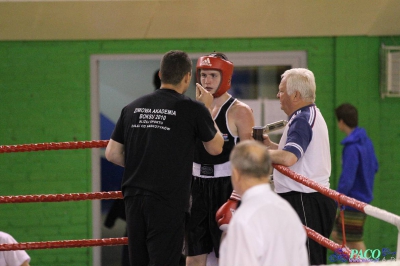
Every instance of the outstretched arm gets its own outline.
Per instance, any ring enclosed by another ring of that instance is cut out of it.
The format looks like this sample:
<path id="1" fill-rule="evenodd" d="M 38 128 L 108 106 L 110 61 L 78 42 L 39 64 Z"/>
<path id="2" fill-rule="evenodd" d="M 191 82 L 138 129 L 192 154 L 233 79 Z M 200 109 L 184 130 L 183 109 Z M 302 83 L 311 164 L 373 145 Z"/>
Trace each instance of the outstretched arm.
<path id="1" fill-rule="evenodd" d="M 289 167 L 295 164 L 298 160 L 298 159 L 295 154 L 294 154 L 291 152 L 283 150 L 269 150 L 272 163 L 277 164 L 278 164 Z"/>

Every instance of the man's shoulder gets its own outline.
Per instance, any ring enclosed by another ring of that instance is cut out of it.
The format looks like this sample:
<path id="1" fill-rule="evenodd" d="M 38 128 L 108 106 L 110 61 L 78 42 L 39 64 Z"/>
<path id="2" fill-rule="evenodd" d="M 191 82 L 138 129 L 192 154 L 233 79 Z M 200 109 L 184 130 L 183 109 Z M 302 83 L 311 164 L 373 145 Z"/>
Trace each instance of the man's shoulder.
<path id="1" fill-rule="evenodd" d="M 9 234 L 4 232 L 0 231 L 0 243 L 16 243 L 15 239 Z"/>
<path id="2" fill-rule="evenodd" d="M 253 113 L 253 111 L 250 107 L 250 106 L 245 103 L 241 101 L 236 99 L 236 100 L 233 104 L 231 108 L 230 108 L 228 112 L 232 113 L 234 115 L 244 115 L 249 114 L 249 115 Z"/>
<path id="3" fill-rule="evenodd" d="M 307 118 L 311 116 L 315 116 L 319 111 L 315 104 L 311 104 L 303 107 L 299 109 L 295 112 L 296 117 Z"/>
<path id="4" fill-rule="evenodd" d="M 181 95 L 183 96 L 180 102 L 180 104 L 184 107 L 191 108 L 189 109 L 195 112 L 196 112 L 200 109 L 208 110 L 205 105 L 205 104 L 199 101 L 193 99 L 185 95 Z M 193 109 L 194 108 L 196 109 Z"/>
<path id="5" fill-rule="evenodd" d="M 161 94 L 158 89 L 157 91 L 143 95 L 134 100 L 127 105 L 127 107 L 140 107 L 144 104 L 148 104 L 148 106 L 154 106 L 156 102 L 161 100 L 164 103 L 169 103 L 174 104 L 175 107 L 177 102 L 179 104 L 182 106 L 205 106 L 202 103 L 187 96 L 183 94 L 175 93 L 170 93 L 172 92 Z"/>
<path id="6" fill-rule="evenodd" d="M 309 126 L 314 127 L 314 125 L 317 121 L 322 122 L 325 124 L 325 121 L 321 113 L 314 103 L 313 104 L 303 107 L 295 112 L 291 117 L 289 121 L 290 125 L 291 124 L 295 121 L 298 123 L 304 124 L 308 124 Z"/>
<path id="7" fill-rule="evenodd" d="M 238 108 L 244 108 L 251 109 L 249 106 L 249 105 L 238 99 L 237 98 L 233 105 L 234 106 L 236 106 Z"/>

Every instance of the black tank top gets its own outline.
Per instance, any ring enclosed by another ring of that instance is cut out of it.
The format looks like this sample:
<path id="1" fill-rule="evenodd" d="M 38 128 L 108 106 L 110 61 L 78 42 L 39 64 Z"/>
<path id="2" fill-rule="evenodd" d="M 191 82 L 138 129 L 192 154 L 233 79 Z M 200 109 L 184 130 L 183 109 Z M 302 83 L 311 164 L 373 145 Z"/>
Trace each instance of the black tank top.
<path id="1" fill-rule="evenodd" d="M 216 156 L 211 155 L 206 151 L 202 142 L 198 140 L 196 143 L 196 149 L 194 158 L 194 162 L 200 164 L 221 164 L 229 161 L 229 157 L 232 149 L 239 141 L 239 137 L 234 137 L 228 129 L 227 116 L 228 111 L 236 100 L 234 97 L 231 97 L 222 105 L 217 115 L 214 119 L 223 136 L 224 140 L 223 150 L 222 153 Z"/>

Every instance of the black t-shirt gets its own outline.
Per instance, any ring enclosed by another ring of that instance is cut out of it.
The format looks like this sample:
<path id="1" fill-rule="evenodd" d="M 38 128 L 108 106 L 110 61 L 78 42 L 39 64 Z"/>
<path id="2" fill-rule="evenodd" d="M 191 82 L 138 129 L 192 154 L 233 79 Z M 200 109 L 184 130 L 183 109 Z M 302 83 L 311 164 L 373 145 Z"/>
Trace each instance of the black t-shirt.
<path id="1" fill-rule="evenodd" d="M 169 89 L 161 89 L 139 98 L 123 108 L 111 138 L 115 141 L 124 144 L 125 156 L 125 169 L 122 184 L 122 191 L 124 196 L 149 195 L 156 197 L 173 207 L 185 210 L 188 208 L 192 167 L 196 138 L 206 142 L 212 140 L 217 132 L 210 114 L 204 104 L 195 101 L 186 96 Z"/>

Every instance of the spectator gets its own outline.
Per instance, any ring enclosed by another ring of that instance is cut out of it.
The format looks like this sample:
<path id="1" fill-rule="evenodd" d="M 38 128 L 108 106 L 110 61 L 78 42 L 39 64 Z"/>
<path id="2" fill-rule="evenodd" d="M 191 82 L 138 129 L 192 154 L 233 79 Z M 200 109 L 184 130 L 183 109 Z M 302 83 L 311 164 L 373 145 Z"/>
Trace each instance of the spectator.
<path id="1" fill-rule="evenodd" d="M 370 203 L 373 198 L 373 193 L 374 179 L 375 175 L 378 170 L 378 163 L 372 142 L 364 129 L 358 126 L 358 112 L 355 106 L 347 103 L 338 106 L 335 110 L 335 114 L 338 122 L 337 124 L 340 131 L 344 132 L 346 136 L 341 143 L 344 147 L 342 153 L 342 172 L 339 181 L 337 191 L 345 195 L 366 203 Z M 366 249 L 363 239 L 363 229 L 366 218 L 366 214 L 348 206 L 344 206 L 344 222 L 347 246 L 351 249 L 364 250 Z M 338 211 L 335 225 L 332 234 L 332 238 L 337 242 L 342 242 L 342 221 Z"/>

